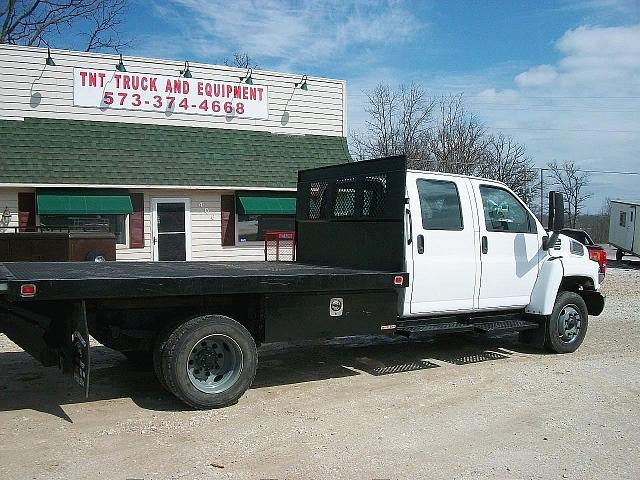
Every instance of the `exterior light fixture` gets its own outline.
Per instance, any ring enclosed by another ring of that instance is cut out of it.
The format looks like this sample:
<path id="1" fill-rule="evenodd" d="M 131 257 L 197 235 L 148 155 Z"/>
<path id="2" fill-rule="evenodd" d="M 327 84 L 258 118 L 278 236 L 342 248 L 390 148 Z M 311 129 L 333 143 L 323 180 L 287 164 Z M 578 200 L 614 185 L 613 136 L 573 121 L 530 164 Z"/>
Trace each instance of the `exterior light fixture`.
<path id="1" fill-rule="evenodd" d="M 253 69 L 249 68 L 246 73 L 243 77 L 240 77 L 240 81 L 245 83 L 251 85 L 253 84 L 252 77 L 252 70 Z"/>
<path id="2" fill-rule="evenodd" d="M 45 62 L 47 66 L 56 66 L 56 65 L 52 57 L 51 58 L 50 48 L 48 48 L 47 51 L 47 55 L 46 62 Z"/>
<path id="3" fill-rule="evenodd" d="M 4 226 L 8 226 L 11 220 L 12 216 L 12 215 L 8 207 L 9 206 L 6 206 L 2 214 L 1 219 L 1 224 Z"/>
<path id="4" fill-rule="evenodd" d="M 126 69 L 123 63 L 123 58 L 121 53 L 120 56 L 119 63 L 115 66 L 116 70 L 117 70 L 121 72 L 126 72 Z"/>
<path id="5" fill-rule="evenodd" d="M 300 89 L 306 91 L 308 90 L 307 81 L 307 75 L 303 75 L 299 83 L 295 83 L 295 87 Z"/>
<path id="6" fill-rule="evenodd" d="M 185 78 L 192 78 L 192 75 L 190 71 L 189 62 L 187 61 L 185 61 L 185 65 L 183 70 L 180 70 L 180 75 L 184 77 Z"/>

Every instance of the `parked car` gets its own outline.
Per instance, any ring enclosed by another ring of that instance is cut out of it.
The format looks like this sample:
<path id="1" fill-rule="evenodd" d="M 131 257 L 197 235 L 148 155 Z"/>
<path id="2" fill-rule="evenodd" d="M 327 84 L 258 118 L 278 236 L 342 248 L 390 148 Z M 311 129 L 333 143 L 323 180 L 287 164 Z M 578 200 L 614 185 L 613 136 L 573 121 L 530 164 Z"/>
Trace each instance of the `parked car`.
<path id="1" fill-rule="evenodd" d="M 561 230 L 561 233 L 583 244 L 588 250 L 590 259 L 598 263 L 600 267 L 599 272 L 603 280 L 606 272 L 607 262 L 607 257 L 605 249 L 600 245 L 596 244 L 585 231 L 578 229 L 572 229 L 568 228 Z"/>

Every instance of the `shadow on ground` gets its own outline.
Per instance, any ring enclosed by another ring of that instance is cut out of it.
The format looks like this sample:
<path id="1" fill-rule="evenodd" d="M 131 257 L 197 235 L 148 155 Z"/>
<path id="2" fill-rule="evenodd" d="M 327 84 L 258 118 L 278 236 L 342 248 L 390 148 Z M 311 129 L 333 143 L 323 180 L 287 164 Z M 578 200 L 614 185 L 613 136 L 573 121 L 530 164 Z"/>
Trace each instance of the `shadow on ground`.
<path id="1" fill-rule="evenodd" d="M 400 338 L 374 337 L 357 337 L 299 344 L 273 344 L 262 347 L 259 352 L 259 365 L 252 389 L 302 383 L 364 374 L 376 376 L 405 373 L 411 371 L 437 368 L 444 364 L 467 366 L 478 362 L 504 360 L 516 353 L 540 353 L 539 351 L 518 343 L 515 337 L 509 336 L 493 339 L 458 335 L 408 340 Z M 0 383 L 0 411 L 30 409 L 51 414 L 72 422 L 61 405 L 124 398 L 130 398 L 141 408 L 157 411 L 174 411 L 188 408 L 161 387 L 152 372 L 135 367 L 120 354 L 103 346 L 92 347 L 91 391 L 88 399 L 69 376 L 62 375 L 57 369 L 43 367 L 27 353 L 21 351 L 0 353 L 0 369 L 3 373 Z"/>

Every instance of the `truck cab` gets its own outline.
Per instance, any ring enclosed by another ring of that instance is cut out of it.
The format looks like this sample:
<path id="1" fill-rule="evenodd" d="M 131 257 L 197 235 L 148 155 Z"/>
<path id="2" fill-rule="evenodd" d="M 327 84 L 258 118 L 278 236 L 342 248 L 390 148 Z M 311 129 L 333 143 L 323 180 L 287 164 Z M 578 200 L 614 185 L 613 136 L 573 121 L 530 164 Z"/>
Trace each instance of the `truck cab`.
<path id="1" fill-rule="evenodd" d="M 556 295 L 562 283 L 576 291 L 597 291 L 599 287 L 599 264 L 590 260 L 588 252 L 581 244 L 564 235 L 559 235 L 553 245 L 548 245 L 549 234 L 523 201 L 504 184 L 487 179 L 450 174 L 407 170 L 406 186 L 408 204 L 406 210 L 407 235 L 406 266 L 412 284 L 404 299 L 402 317 L 522 309 L 531 314 L 549 315 Z"/>

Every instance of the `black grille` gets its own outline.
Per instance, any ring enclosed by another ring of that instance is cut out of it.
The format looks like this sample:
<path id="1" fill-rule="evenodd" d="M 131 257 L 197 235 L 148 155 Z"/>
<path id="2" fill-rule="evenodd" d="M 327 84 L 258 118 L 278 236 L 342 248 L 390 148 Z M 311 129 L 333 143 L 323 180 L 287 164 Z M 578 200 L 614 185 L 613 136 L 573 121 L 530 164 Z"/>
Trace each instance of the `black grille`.
<path id="1" fill-rule="evenodd" d="M 381 215 L 384 210 L 387 191 L 387 179 L 386 175 L 366 176 L 363 191 L 363 198 L 362 217 L 376 217 Z"/>
<path id="2" fill-rule="evenodd" d="M 333 217 L 355 217 L 356 187 L 354 178 L 346 178 L 344 179 L 340 179 L 336 181 L 336 189 L 334 206 L 333 211 Z"/>
<path id="3" fill-rule="evenodd" d="M 308 218 L 312 220 L 316 220 L 321 218 L 322 206 L 325 200 L 325 193 L 327 189 L 328 183 L 326 182 L 313 182 L 310 184 L 309 201 Z"/>

